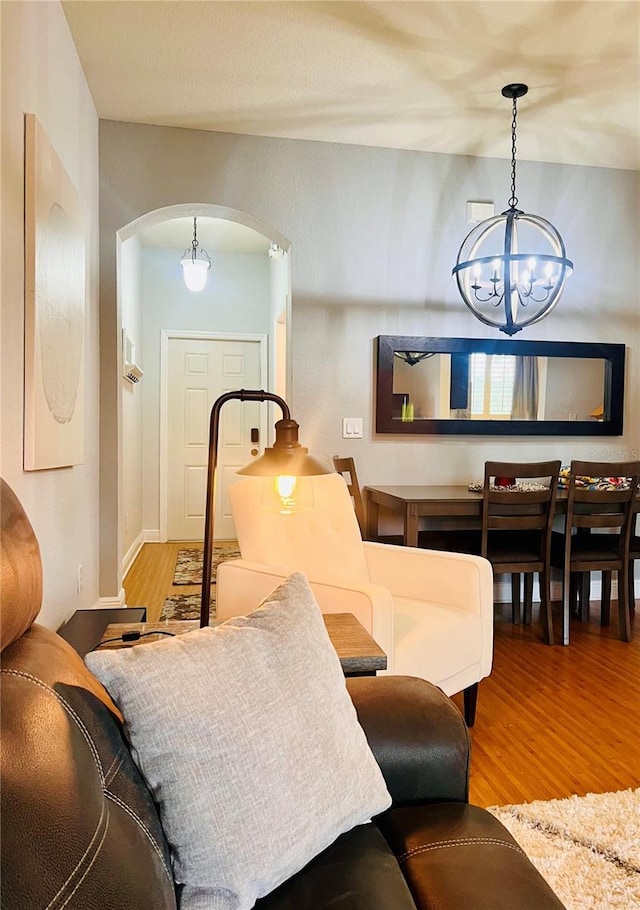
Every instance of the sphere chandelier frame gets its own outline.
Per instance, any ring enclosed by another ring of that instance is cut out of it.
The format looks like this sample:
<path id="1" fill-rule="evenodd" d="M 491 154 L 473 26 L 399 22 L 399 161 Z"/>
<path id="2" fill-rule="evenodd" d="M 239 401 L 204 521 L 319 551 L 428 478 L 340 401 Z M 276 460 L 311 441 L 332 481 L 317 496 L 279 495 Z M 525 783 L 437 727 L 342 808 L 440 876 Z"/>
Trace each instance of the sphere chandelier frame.
<path id="1" fill-rule="evenodd" d="M 553 224 L 540 216 L 528 214 L 518 208 L 516 192 L 516 150 L 517 100 L 528 92 L 528 85 L 517 83 L 502 87 L 502 96 L 512 99 L 511 196 L 503 213 L 480 222 L 465 237 L 459 251 L 456 264 L 452 271 L 465 304 L 482 323 L 496 328 L 510 336 L 546 317 L 555 307 L 565 286 L 566 279 L 573 269 L 573 262 L 567 258 L 563 239 Z M 524 234 L 531 247 L 525 252 L 520 251 L 519 234 Z M 500 246 L 491 246 L 502 229 Z"/>

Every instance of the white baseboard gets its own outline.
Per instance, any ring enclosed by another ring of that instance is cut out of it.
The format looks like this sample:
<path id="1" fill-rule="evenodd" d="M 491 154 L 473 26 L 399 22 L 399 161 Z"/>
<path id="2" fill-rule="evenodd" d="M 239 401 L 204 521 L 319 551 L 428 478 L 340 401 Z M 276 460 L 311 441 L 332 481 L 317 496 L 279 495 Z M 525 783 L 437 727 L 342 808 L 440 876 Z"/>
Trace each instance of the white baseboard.
<path id="1" fill-rule="evenodd" d="M 153 542 L 160 542 L 160 533 L 158 529 L 142 529 L 124 556 L 122 562 L 122 575 L 125 577 L 140 551 L 144 543 Z"/>
<path id="2" fill-rule="evenodd" d="M 118 597 L 100 597 L 97 606 L 98 609 L 109 608 L 117 608 L 125 606 L 126 597 L 124 588 L 121 588 Z"/>
<path id="3" fill-rule="evenodd" d="M 506 575 L 497 579 L 494 583 L 494 603 L 511 603 L 511 586 L 510 577 Z M 591 572 L 590 595 L 591 600 L 599 600 L 601 597 L 601 572 Z M 552 579 L 551 584 L 551 598 L 554 602 L 562 600 L 562 582 L 559 580 Z M 540 594 L 537 576 L 534 576 L 533 601 L 540 602 Z M 617 599 L 617 591 L 618 587 L 616 574 L 613 575 L 611 595 L 613 600 Z"/>
<path id="4" fill-rule="evenodd" d="M 122 562 L 122 573 L 123 577 L 126 575 L 145 542 L 144 536 L 144 532 L 141 531 L 133 542 L 124 556 Z"/>

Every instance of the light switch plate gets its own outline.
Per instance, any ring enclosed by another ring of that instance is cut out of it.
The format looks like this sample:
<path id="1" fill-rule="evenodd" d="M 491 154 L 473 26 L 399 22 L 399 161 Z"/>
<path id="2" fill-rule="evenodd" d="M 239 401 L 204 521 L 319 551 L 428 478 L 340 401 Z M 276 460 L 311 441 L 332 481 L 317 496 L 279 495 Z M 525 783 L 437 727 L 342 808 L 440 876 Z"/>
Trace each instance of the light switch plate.
<path id="1" fill-rule="evenodd" d="M 342 438 L 363 438 L 363 418 L 342 418 Z"/>

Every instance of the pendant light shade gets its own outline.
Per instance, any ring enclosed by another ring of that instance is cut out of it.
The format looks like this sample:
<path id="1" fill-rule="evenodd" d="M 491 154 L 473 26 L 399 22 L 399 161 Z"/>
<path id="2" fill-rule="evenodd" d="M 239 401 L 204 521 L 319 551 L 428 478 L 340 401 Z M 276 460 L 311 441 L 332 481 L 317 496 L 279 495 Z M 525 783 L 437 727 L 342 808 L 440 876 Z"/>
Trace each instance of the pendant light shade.
<path id="1" fill-rule="evenodd" d="M 186 249 L 180 261 L 183 269 L 183 275 L 186 287 L 191 291 L 195 292 L 203 290 L 206 284 L 208 273 L 211 267 L 211 261 L 207 252 L 203 249 L 199 250 L 199 246 L 197 238 L 197 220 L 194 216 L 194 224 L 193 237 L 191 247 Z"/>
<path id="2" fill-rule="evenodd" d="M 513 99 L 512 138 L 512 169 L 511 196 L 507 210 L 476 225 L 462 242 L 453 271 L 462 298 L 477 319 L 509 335 L 513 334 L 547 316 L 557 304 L 574 264 L 567 258 L 563 241 L 557 229 L 541 216 L 528 214 L 517 208 L 518 200 L 515 194 L 517 98 L 527 93 L 528 87 L 522 84 L 511 84 L 502 89 L 503 96 Z"/>

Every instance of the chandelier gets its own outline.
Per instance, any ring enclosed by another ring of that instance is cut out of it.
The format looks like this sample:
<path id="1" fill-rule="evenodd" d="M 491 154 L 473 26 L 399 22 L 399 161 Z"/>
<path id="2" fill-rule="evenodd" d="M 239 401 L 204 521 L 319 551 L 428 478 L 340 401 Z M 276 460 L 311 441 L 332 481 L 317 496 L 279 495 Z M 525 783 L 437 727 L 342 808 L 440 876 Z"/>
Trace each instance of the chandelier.
<path id="1" fill-rule="evenodd" d="M 516 146 L 517 100 L 528 92 L 528 85 L 510 84 L 502 88 L 502 96 L 512 99 L 511 197 L 508 201 L 509 208 L 501 214 L 482 221 L 471 230 L 462 243 L 452 275 L 456 277 L 457 285 L 464 302 L 480 321 L 511 336 L 548 315 L 558 302 L 568 276 L 574 264 L 567 258 L 563 240 L 555 227 L 544 218 L 526 213 L 517 208 L 516 183 Z"/>
<path id="2" fill-rule="evenodd" d="M 394 351 L 394 356 L 400 359 L 410 366 L 416 365 L 424 360 L 434 356 L 436 352 L 399 351 Z"/>
<path id="3" fill-rule="evenodd" d="M 193 237 L 191 247 L 185 250 L 180 261 L 183 269 L 183 275 L 186 287 L 192 291 L 200 291 L 205 288 L 208 272 L 211 267 L 211 260 L 208 254 L 204 249 L 198 250 L 199 244 L 197 238 L 197 226 L 196 219 L 194 216 L 193 223 Z"/>

